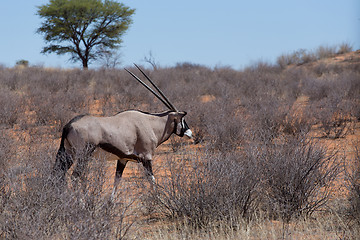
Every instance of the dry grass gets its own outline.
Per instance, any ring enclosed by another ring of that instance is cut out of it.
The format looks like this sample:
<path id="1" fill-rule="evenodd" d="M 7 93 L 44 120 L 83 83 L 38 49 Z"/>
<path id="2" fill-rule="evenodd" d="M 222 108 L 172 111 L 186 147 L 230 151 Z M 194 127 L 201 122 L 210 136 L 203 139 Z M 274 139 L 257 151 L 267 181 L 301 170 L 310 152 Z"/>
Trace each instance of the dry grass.
<path id="1" fill-rule="evenodd" d="M 122 70 L 66 70 L 35 68 L 0 68 L 0 182 L 0 237 L 7 239 L 245 239 L 352 239 L 359 237 L 358 202 L 358 169 L 354 163 L 358 160 L 358 145 L 349 143 L 359 139 L 360 100 L 360 52 L 349 53 L 349 48 L 344 45 L 335 51 L 337 55 L 298 66 L 293 65 L 279 66 L 261 62 L 241 71 L 225 68 L 210 69 L 200 65 L 185 63 L 172 68 L 160 68 L 146 70 L 178 108 L 188 112 L 187 121 L 196 134 L 196 146 L 174 137 L 158 149 L 158 154 L 154 162 L 154 169 L 157 185 L 151 187 L 144 176 L 141 168 L 131 162 L 125 170 L 119 195 L 115 203 L 109 200 L 115 168 L 115 163 L 104 161 L 100 154 L 95 156 L 84 180 L 76 185 L 68 179 L 68 186 L 62 189 L 55 184 L 56 180 L 49 175 L 59 143 L 60 132 L 65 123 L 76 115 L 90 112 L 97 115 L 111 115 L 129 108 L 138 108 L 145 111 L 161 111 L 165 108 Z M 318 56 L 333 54 L 334 49 L 318 48 Z M 339 189 L 348 189 L 339 194 Z"/>
<path id="2" fill-rule="evenodd" d="M 312 239 L 316 240 L 327 239 L 353 239 L 354 236 L 348 235 L 344 229 L 347 229 L 346 224 L 340 217 L 336 216 L 326 217 L 320 215 L 313 219 L 301 219 L 290 225 L 285 230 L 282 222 L 265 219 L 258 219 L 251 222 L 244 222 L 240 220 L 234 220 L 231 225 L 227 223 L 225 224 L 221 222 L 215 223 L 207 228 L 206 230 L 195 230 L 189 226 L 186 222 L 174 223 L 163 222 L 156 225 L 150 231 L 140 232 L 135 236 L 142 239 L 155 240 L 161 239 L 168 240 L 186 239 L 211 240 L 217 240 L 246 239 L 250 240 L 261 239 L 271 239 L 275 240 L 282 239 Z"/>

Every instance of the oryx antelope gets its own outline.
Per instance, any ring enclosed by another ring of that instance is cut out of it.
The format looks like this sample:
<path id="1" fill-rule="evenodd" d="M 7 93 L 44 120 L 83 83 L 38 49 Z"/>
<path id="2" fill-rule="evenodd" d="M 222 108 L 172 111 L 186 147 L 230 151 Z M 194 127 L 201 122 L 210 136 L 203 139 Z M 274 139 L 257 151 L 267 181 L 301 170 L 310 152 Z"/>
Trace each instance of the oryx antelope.
<path id="1" fill-rule="evenodd" d="M 128 72 L 140 83 L 156 96 L 170 110 L 162 113 L 148 113 L 136 110 L 128 110 L 109 117 L 100 117 L 88 115 L 77 116 L 67 123 L 63 129 L 61 141 L 53 170 L 63 181 L 67 171 L 76 160 L 77 162 L 72 175 L 75 179 L 81 175 L 83 166 L 86 166 L 87 158 L 96 148 L 100 148 L 115 155 L 119 158 L 117 162 L 114 186 L 114 191 L 120 179 L 127 162 L 130 161 L 140 162 L 145 167 L 147 175 L 153 180 L 154 179 L 151 162 L 156 148 L 170 137 L 173 133 L 181 137 L 186 136 L 192 138 L 192 133 L 184 118 L 187 112 L 178 111 L 175 107 L 161 91 L 139 67 L 135 65 L 152 85 L 156 89 L 157 93 L 131 72 L 125 69 Z M 84 154 L 83 157 L 77 157 L 79 153 Z"/>

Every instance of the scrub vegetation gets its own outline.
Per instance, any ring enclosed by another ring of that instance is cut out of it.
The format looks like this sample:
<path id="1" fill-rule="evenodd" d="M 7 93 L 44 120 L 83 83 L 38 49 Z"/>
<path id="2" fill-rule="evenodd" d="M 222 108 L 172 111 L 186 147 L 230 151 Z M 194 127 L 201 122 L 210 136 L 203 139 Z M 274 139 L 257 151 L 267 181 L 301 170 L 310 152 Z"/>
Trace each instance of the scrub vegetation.
<path id="1" fill-rule="evenodd" d="M 304 51 L 282 56 L 275 65 L 261 62 L 240 70 L 223 67 L 209 68 L 198 64 L 180 63 L 173 67 L 144 68 L 175 105 L 188 112 L 187 121 L 195 134 L 194 142 L 173 137 L 163 146 L 158 149 L 154 162 L 155 185 L 149 183 L 140 167 L 133 163 L 125 170 L 118 195 L 111 199 L 115 162 L 108 161 L 108 155 L 96 154 L 87 168 L 85 178 L 75 183 L 67 175 L 67 186 L 59 186 L 51 173 L 63 126 L 73 117 L 80 114 L 111 115 L 130 108 L 153 112 L 166 110 L 161 103 L 134 81 L 125 70 L 111 69 L 83 70 L 50 69 L 20 66 L 13 68 L 0 67 L 0 237 L 6 239 L 309 239 L 355 239 L 360 237 L 360 147 L 360 51 L 352 52 L 350 47 L 344 44 L 335 48 L 322 47 L 312 52 Z"/>

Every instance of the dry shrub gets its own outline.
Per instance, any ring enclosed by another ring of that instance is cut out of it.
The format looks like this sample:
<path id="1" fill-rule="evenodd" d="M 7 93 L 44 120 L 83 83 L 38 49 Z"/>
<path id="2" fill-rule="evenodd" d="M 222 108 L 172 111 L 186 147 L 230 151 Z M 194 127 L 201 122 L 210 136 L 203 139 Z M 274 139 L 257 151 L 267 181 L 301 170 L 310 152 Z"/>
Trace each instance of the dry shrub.
<path id="1" fill-rule="evenodd" d="M 281 130 L 284 134 L 289 135 L 291 135 L 295 137 L 298 136 L 302 136 L 307 134 L 310 132 L 314 122 L 312 118 L 312 114 L 309 107 L 305 106 L 306 107 L 300 107 L 291 109 L 286 115 L 281 124 L 282 125 Z"/>
<path id="2" fill-rule="evenodd" d="M 299 65 L 308 63 L 316 61 L 320 59 L 330 58 L 333 57 L 338 54 L 342 54 L 347 53 L 352 51 L 352 48 L 350 44 L 346 43 L 341 43 L 343 44 L 332 46 L 320 46 L 314 50 L 313 51 L 309 51 L 305 49 L 300 49 L 289 54 L 283 54 L 277 58 L 277 64 L 282 68 L 284 68 L 288 66 L 293 64 L 295 65 Z"/>
<path id="3" fill-rule="evenodd" d="M 104 179 L 105 174 L 103 161 L 90 165 L 87 173 L 87 177 L 78 187 L 68 188 L 61 187 L 51 173 L 52 164 L 52 152 L 33 152 L 28 159 L 24 159 L 22 166 L 9 168 L 5 173 L 2 184 L 5 186 L 0 197 L 1 208 L 0 221 L 0 236 L 5 239 L 124 239 L 133 222 L 127 218 L 131 201 L 126 200 L 119 195 L 116 200 L 112 201 Z"/>
<path id="4" fill-rule="evenodd" d="M 167 160 L 167 164 L 165 170 L 167 177 L 160 180 L 150 190 L 147 196 L 145 195 L 144 205 L 151 204 L 160 215 L 164 215 L 172 219 L 183 219 L 190 225 L 194 227 L 205 227 L 217 221 L 221 221 L 225 222 L 240 216 L 247 219 L 252 217 L 257 205 L 256 191 L 259 180 L 256 167 L 251 161 L 241 159 L 240 155 L 232 154 L 219 154 L 201 157 L 197 156 L 181 156 L 185 158 L 180 161 L 171 158 Z"/>
<path id="5" fill-rule="evenodd" d="M 309 113 L 308 108 L 294 108 L 294 99 L 290 100 L 283 100 L 273 96 L 265 95 L 260 98 L 256 99 L 246 106 L 249 113 L 249 117 L 247 120 L 248 135 L 251 140 L 258 139 L 266 142 L 279 137 L 285 134 L 288 135 L 294 135 L 305 134 L 309 132 L 313 123 L 308 117 Z"/>
<path id="6" fill-rule="evenodd" d="M 304 95 L 309 97 L 310 102 L 317 101 L 326 98 L 331 90 L 332 86 L 331 81 L 327 81 L 323 79 L 313 78 L 315 77 L 310 77 L 303 80 L 303 86 L 302 91 Z"/>
<path id="7" fill-rule="evenodd" d="M 317 142 L 306 140 L 305 136 L 301 137 L 297 136 L 277 139 L 276 141 L 263 143 L 260 145 L 255 145 L 252 150 L 252 154 L 256 155 L 259 162 L 262 173 L 263 193 L 265 193 L 265 204 L 266 210 L 272 217 L 280 219 L 288 223 L 293 217 L 310 215 L 315 211 L 322 207 L 329 199 L 332 183 L 337 176 L 340 170 L 339 163 L 336 154 L 321 146 Z"/>
<path id="8" fill-rule="evenodd" d="M 205 114 L 207 119 L 203 123 L 202 130 L 206 132 L 205 134 L 207 137 L 206 148 L 213 151 L 219 151 L 225 153 L 235 151 L 237 147 L 241 146 L 241 144 L 244 140 L 244 124 L 242 120 L 242 116 L 236 113 L 236 106 L 231 103 L 227 104 L 228 101 L 221 99 L 209 104 Z"/>
<path id="9" fill-rule="evenodd" d="M 12 128 L 18 121 L 21 116 L 24 112 L 24 107 L 23 105 L 24 101 L 22 96 L 16 92 L 5 89 L 0 88 L 0 103 L 1 101 L 0 108 L 0 127 L 4 126 L 8 128 Z"/>
<path id="10" fill-rule="evenodd" d="M 277 58 L 277 63 L 281 68 L 285 68 L 290 65 L 299 65 L 315 61 L 317 60 L 317 55 L 314 53 L 310 51 L 308 51 L 304 49 L 300 49 L 290 54 L 284 54 L 282 55 Z"/>
<path id="11" fill-rule="evenodd" d="M 255 100 L 249 105 L 247 107 L 251 115 L 249 123 L 249 127 L 254 137 L 262 139 L 263 141 L 267 141 L 277 137 L 281 133 L 280 130 L 282 126 L 282 122 L 285 118 L 289 108 L 281 110 L 280 107 L 280 103 L 277 99 L 270 96 L 266 96 L 265 99 L 263 98 Z"/>
<path id="12" fill-rule="evenodd" d="M 357 238 L 360 236 L 360 230 L 359 232 L 360 224 L 360 148 L 359 146 L 360 142 L 356 141 L 354 144 L 354 153 L 355 153 L 353 161 L 351 163 L 351 168 L 350 166 L 351 171 L 347 174 L 347 186 L 349 190 L 349 197 L 348 195 L 349 205 L 348 214 L 350 217 L 352 224 L 352 228 Z"/>
<path id="13" fill-rule="evenodd" d="M 320 46 L 316 49 L 315 53 L 317 57 L 317 59 L 322 59 L 334 57 L 337 53 L 337 47 L 335 46 Z"/>
<path id="14" fill-rule="evenodd" d="M 311 107 L 313 110 L 313 116 L 316 120 L 319 125 L 319 130 L 321 131 L 322 137 L 330 138 L 334 139 L 344 137 L 350 132 L 352 132 L 354 126 L 352 123 L 350 112 L 346 111 L 343 108 L 344 104 L 341 98 L 337 97 L 332 98 L 326 98 L 315 103 Z"/>
<path id="15" fill-rule="evenodd" d="M 0 136 L 1 134 L 0 143 L 0 184 L 1 182 L 0 191 L 0 195 L 1 195 L 5 194 L 6 186 L 4 183 L 6 178 L 7 171 L 9 166 L 11 166 L 13 156 L 15 153 L 11 146 L 15 145 L 13 140 L 8 134 L 5 130 L 0 129 Z M 2 205 L 0 201 L 0 213 L 2 212 L 1 207 Z"/>
<path id="16" fill-rule="evenodd" d="M 353 51 L 353 47 L 350 43 L 344 42 L 342 43 L 338 46 L 337 54 L 342 54 L 349 53 L 349 52 Z"/>
<path id="17" fill-rule="evenodd" d="M 312 117 L 318 125 L 323 137 L 332 138 L 338 138 L 346 136 L 349 132 L 353 132 L 354 128 L 354 121 L 356 121 L 359 110 L 358 102 L 360 81 L 358 77 L 358 74 L 349 72 L 342 72 L 336 75 L 332 74 L 326 74 L 320 78 L 310 79 L 305 79 L 303 92 L 309 97 L 309 108 L 312 113 Z"/>
<path id="18" fill-rule="evenodd" d="M 328 163 L 332 161 L 317 144 L 303 140 L 316 122 L 323 135 L 333 138 L 345 136 L 354 122 L 360 120 L 360 90 L 359 64 L 354 60 L 348 59 L 349 64 L 337 64 L 315 63 L 307 66 L 286 68 L 288 64 L 301 64 L 315 61 L 320 56 L 333 56 L 334 48 L 321 48 L 317 51 L 299 51 L 280 60 L 277 66 L 262 61 L 239 72 L 227 67 L 208 68 L 200 65 L 184 63 L 171 68 L 158 67 L 145 70 L 179 109 L 187 111 L 187 123 L 195 131 L 196 141 L 206 147 L 201 157 L 188 155 L 179 160 L 170 157 L 166 170 L 169 178 L 161 178 L 154 189 L 147 185 L 145 197 L 144 205 L 163 215 L 175 218 L 186 218 L 190 225 L 203 226 L 211 222 L 240 218 L 248 220 L 257 212 L 263 211 L 274 218 L 286 220 L 299 215 L 311 213 L 328 199 L 318 203 L 314 200 L 318 189 L 325 190 L 332 176 Z M 123 70 L 67 70 L 34 68 L 12 69 L 0 67 L 0 103 L 0 133 L 3 137 L 0 142 L 1 174 L 1 181 L 5 183 L 1 188 L 1 237 L 36 238 L 76 238 L 83 234 L 84 238 L 114 238 L 119 220 L 124 219 L 118 210 L 119 206 L 108 203 L 103 193 L 103 176 L 99 174 L 100 179 L 90 177 L 60 194 L 51 187 L 53 181 L 47 173 L 51 167 L 49 163 L 56 150 L 49 154 L 27 156 L 27 151 L 14 152 L 10 145 L 25 145 L 8 136 L 5 130 L 19 123 L 30 135 L 29 145 L 53 135 L 59 138 L 59 129 L 74 116 L 89 112 L 93 103 L 100 103 L 100 112 L 108 116 L 129 108 L 136 108 L 154 113 L 165 110 L 164 106 Z M 299 96 L 310 97 L 304 108 L 293 108 Z M 181 141 L 174 140 L 171 144 L 177 155 L 180 151 Z M 23 162 L 9 168 L 11 158 L 23 158 Z M 201 102 L 203 95 L 211 96 L 211 102 Z M 320 199 L 328 197 L 324 192 L 318 191 Z M 44 150 L 41 144 L 34 144 L 39 151 Z M 87 176 L 92 176 L 93 169 L 91 164 Z M 31 115 L 21 114 L 29 108 Z M 338 51 L 349 51 L 345 45 Z M 141 76 L 136 68 L 129 69 Z M 34 122 L 27 118 L 35 116 Z M 54 232 L 61 228 L 59 235 Z M 328 175 L 321 175 L 329 171 Z"/>

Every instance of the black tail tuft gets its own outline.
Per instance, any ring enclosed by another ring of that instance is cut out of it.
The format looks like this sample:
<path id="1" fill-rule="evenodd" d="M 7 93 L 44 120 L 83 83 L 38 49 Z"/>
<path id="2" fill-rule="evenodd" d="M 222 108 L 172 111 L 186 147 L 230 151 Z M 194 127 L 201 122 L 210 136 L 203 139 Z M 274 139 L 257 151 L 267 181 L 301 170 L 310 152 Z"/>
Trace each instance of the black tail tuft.
<path id="1" fill-rule="evenodd" d="M 60 146 L 56 156 L 56 160 L 53 169 L 53 175 L 60 179 L 62 181 L 64 181 L 65 176 L 66 172 L 71 166 L 73 162 L 72 158 L 70 154 L 66 152 L 64 144 L 64 142 L 66 138 L 69 131 L 69 129 L 65 127 L 64 127 L 61 140 Z"/>
<path id="2" fill-rule="evenodd" d="M 64 126 L 63 130 L 59 149 L 56 156 L 56 160 L 53 169 L 53 175 L 57 176 L 58 177 L 63 181 L 65 177 L 65 175 L 67 171 L 71 166 L 73 164 L 73 160 L 71 155 L 70 154 L 66 152 L 65 145 L 65 140 L 72 129 L 72 123 L 73 123 L 85 116 L 86 115 L 81 115 L 74 118 L 68 123 Z"/>

